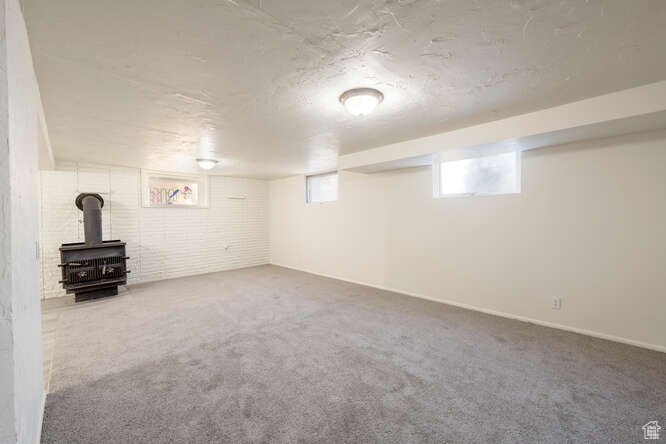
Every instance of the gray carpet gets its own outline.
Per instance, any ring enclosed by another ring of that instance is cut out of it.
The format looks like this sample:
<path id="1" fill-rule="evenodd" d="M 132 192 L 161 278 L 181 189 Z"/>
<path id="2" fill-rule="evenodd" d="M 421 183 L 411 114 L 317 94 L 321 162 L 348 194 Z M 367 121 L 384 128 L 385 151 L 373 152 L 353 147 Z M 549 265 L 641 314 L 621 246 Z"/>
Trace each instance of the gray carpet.
<path id="1" fill-rule="evenodd" d="M 654 419 L 666 428 L 666 354 L 514 321 L 273 266 L 264 266 L 134 286 L 126 295 L 62 308 L 50 392 L 47 398 L 42 440 L 46 443 L 279 442 L 393 443 L 403 442 L 643 442 L 641 426 Z"/>

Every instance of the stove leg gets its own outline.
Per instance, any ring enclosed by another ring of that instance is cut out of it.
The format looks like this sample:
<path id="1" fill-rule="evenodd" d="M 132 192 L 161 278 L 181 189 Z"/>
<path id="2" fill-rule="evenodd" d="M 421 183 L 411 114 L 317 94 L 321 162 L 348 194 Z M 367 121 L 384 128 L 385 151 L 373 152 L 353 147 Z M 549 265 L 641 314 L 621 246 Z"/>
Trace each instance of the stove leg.
<path id="1" fill-rule="evenodd" d="M 118 287 L 111 287 L 109 288 L 105 288 L 92 290 L 84 292 L 77 292 L 75 295 L 75 301 L 78 302 L 110 296 L 118 295 Z"/>

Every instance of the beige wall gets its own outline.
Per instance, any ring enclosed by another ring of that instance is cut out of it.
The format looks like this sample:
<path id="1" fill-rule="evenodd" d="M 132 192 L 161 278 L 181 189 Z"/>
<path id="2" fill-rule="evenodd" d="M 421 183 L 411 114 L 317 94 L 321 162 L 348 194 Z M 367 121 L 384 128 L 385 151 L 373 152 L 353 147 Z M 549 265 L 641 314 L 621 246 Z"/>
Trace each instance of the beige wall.
<path id="1" fill-rule="evenodd" d="M 33 443 L 39 440 L 44 399 L 41 336 L 41 314 L 39 296 L 39 259 L 38 250 L 39 228 L 39 203 L 38 138 L 39 118 L 42 112 L 41 101 L 33 67 L 29 43 L 18 0 L 7 0 L 0 5 L 2 20 L 2 36 L 0 50 L 2 61 L 0 94 L 0 183 L 3 187 L 0 202 L 0 443 Z"/>
<path id="2" fill-rule="evenodd" d="M 341 172 L 339 202 L 305 205 L 303 176 L 271 181 L 270 224 L 271 262 L 278 264 L 515 317 L 532 320 L 666 351 L 666 198 L 666 131 L 661 131 L 523 152 L 521 195 L 433 199 L 430 168 L 408 169 L 370 175 Z M 551 309 L 552 297 L 562 297 L 562 310 Z"/>

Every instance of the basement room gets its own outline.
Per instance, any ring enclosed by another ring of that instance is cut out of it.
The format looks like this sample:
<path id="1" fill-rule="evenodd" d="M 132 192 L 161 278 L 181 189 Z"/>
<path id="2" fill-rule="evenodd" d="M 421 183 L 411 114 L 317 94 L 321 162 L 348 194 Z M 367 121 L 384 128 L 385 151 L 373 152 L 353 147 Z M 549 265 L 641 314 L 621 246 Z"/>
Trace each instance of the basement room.
<path id="1" fill-rule="evenodd" d="M 0 444 L 63 443 L 666 443 L 666 2 L 659 0 L 145 0 L 0 0 L 0 395 Z"/>

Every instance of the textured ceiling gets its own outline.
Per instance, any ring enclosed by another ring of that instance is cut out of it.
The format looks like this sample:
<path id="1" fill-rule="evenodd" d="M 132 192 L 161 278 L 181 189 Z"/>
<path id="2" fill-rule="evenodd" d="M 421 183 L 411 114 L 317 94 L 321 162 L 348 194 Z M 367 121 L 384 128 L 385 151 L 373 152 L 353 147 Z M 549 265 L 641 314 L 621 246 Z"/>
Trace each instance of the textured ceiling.
<path id="1" fill-rule="evenodd" d="M 209 148 L 221 162 L 213 173 L 259 177 L 271 177 L 333 169 L 339 155 L 666 79 L 666 2 L 661 0 L 625 1 L 378 0 L 374 1 L 252 0 L 25 0 L 25 13 L 55 158 L 178 171 L 197 170 L 193 159 Z M 372 116 L 358 119 L 347 114 L 336 99 L 345 89 L 368 85 L 382 90 L 386 99 Z"/>

